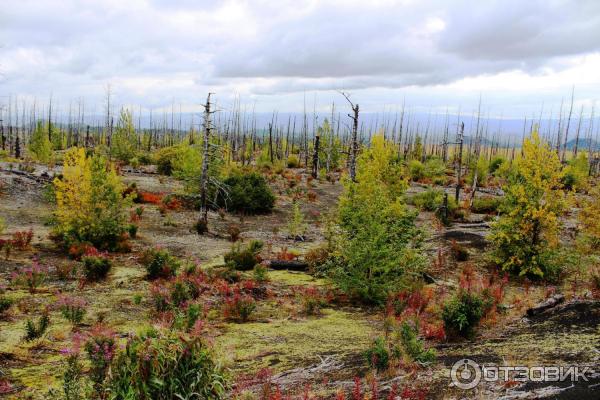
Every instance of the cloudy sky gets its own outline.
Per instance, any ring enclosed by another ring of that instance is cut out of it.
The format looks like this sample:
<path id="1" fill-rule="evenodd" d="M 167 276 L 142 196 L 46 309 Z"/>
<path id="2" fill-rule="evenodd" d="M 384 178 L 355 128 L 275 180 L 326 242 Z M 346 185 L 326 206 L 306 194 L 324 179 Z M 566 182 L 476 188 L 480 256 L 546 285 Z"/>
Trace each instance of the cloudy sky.
<path id="1" fill-rule="evenodd" d="M 562 98 L 568 99 L 574 85 L 577 105 L 585 105 L 588 110 L 600 94 L 600 0 L 504 0 L 498 1 L 338 0 L 3 0 L 0 14 L 0 101 L 10 94 L 46 102 L 50 95 L 64 104 L 82 97 L 99 108 L 108 83 L 118 104 L 133 104 L 155 109 L 181 103 L 185 110 L 196 108 L 210 90 L 226 108 L 236 96 L 258 111 L 301 111 L 305 95 L 309 106 L 325 110 L 333 101 L 344 102 L 337 90 L 349 91 L 364 110 L 374 112 L 397 107 L 405 100 L 412 108 L 437 111 L 454 110 L 473 111 L 481 93 L 486 113 L 516 117 L 538 112 L 543 102 L 545 111 L 557 113 Z"/>

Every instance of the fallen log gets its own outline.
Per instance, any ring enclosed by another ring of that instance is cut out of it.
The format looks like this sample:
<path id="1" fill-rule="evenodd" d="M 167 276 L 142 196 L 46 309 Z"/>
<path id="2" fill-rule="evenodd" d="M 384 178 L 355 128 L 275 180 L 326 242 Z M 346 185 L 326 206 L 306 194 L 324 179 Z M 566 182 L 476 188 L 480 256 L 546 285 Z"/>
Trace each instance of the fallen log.
<path id="1" fill-rule="evenodd" d="M 267 265 L 271 268 L 277 270 L 305 271 L 308 270 L 308 265 L 306 262 L 297 260 L 268 260 Z"/>
<path id="2" fill-rule="evenodd" d="M 555 294 L 541 303 L 531 308 L 526 310 L 527 316 L 531 317 L 539 314 L 564 302 L 565 298 L 563 294 Z"/>

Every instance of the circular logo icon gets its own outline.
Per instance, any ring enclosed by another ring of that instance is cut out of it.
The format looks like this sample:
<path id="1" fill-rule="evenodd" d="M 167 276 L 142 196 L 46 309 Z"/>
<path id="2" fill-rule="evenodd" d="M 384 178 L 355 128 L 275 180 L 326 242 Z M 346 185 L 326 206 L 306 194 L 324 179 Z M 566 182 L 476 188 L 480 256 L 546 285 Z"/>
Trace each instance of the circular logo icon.
<path id="1" fill-rule="evenodd" d="M 451 380 L 456 387 L 466 390 L 471 389 L 477 386 L 481 380 L 482 376 L 481 370 L 478 364 L 472 360 L 468 359 L 463 359 L 456 362 L 451 369 Z"/>

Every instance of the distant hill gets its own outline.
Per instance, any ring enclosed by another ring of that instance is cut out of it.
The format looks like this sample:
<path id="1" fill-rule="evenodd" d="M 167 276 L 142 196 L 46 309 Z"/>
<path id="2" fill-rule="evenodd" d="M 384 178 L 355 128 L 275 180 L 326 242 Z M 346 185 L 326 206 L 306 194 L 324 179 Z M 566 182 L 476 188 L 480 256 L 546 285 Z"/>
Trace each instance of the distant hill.
<path id="1" fill-rule="evenodd" d="M 586 149 L 589 147 L 590 141 L 591 139 L 591 146 L 592 150 L 596 150 L 600 149 L 600 142 L 596 141 L 592 139 L 582 138 L 579 139 L 578 148 L 579 150 Z M 567 149 L 569 150 L 573 150 L 575 146 L 576 141 L 577 140 L 573 139 L 567 142 Z"/>

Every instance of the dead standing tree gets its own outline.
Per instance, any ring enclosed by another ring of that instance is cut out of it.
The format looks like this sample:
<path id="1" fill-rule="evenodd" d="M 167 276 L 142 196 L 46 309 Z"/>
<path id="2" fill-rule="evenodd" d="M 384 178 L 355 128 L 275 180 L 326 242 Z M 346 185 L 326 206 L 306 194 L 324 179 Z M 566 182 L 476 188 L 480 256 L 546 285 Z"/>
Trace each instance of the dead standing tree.
<path id="1" fill-rule="evenodd" d="M 352 127 L 351 150 L 350 148 L 349 157 L 350 161 L 349 164 L 349 171 L 350 177 L 353 182 L 356 182 L 356 164 L 358 149 L 358 141 L 357 137 L 358 127 L 359 110 L 359 106 L 357 103 L 356 105 L 350 100 L 349 95 L 343 92 L 339 92 L 344 96 L 351 106 L 353 114 L 347 114 L 352 120 L 353 124 Z"/>
<path id="2" fill-rule="evenodd" d="M 217 111 L 211 110 L 211 103 L 210 99 L 212 93 L 208 93 L 206 104 L 204 105 L 203 142 L 203 147 L 202 164 L 200 182 L 200 194 L 201 216 L 196 226 L 198 233 L 202 234 L 208 231 L 208 203 L 207 198 L 208 182 L 209 154 L 210 136 L 212 127 L 211 120 L 211 114 Z"/>

